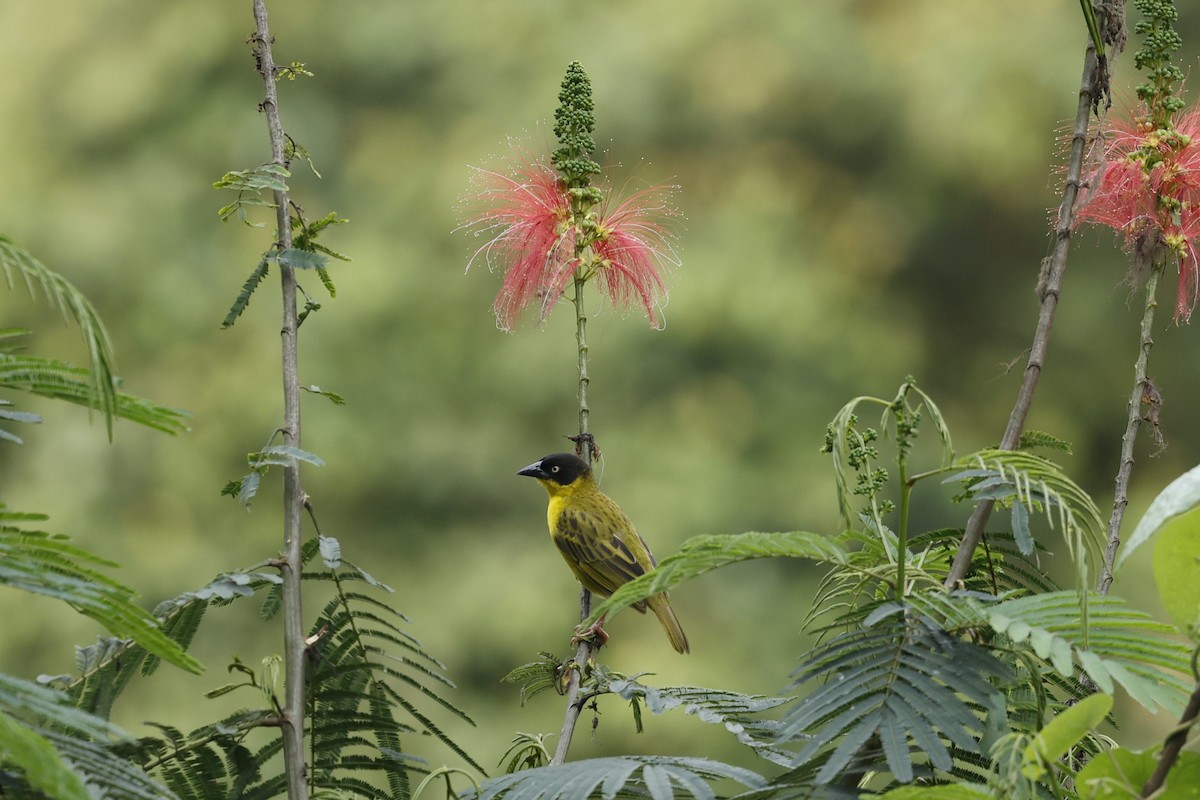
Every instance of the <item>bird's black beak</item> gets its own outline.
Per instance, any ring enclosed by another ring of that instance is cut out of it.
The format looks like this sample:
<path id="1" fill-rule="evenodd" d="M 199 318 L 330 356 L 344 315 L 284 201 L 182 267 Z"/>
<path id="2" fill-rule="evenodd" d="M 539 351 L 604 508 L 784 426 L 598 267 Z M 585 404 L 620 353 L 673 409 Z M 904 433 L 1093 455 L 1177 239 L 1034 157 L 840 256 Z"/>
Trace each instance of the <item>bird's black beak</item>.
<path id="1" fill-rule="evenodd" d="M 517 475 L 526 476 L 542 479 L 546 479 L 549 477 L 546 472 L 542 469 L 540 460 L 518 471 Z"/>

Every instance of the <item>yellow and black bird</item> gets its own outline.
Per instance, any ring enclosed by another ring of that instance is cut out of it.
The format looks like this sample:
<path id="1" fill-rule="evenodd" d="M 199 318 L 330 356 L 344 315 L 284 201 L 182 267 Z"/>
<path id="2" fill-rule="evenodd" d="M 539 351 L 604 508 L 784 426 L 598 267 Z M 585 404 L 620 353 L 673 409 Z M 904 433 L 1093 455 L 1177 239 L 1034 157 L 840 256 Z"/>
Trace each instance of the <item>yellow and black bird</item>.
<path id="1" fill-rule="evenodd" d="M 565 453 L 549 455 L 521 470 L 516 474 L 536 478 L 549 492 L 548 523 L 551 538 L 581 584 L 594 594 L 607 597 L 623 584 L 653 568 L 656 562 L 650 550 L 629 519 L 615 502 L 599 490 L 589 465 L 576 455 Z M 689 644 L 664 591 L 632 605 L 637 611 L 645 613 L 647 606 L 658 617 L 675 650 L 681 653 L 689 653 Z M 596 628 L 602 637 L 607 638 L 602 629 Z"/>

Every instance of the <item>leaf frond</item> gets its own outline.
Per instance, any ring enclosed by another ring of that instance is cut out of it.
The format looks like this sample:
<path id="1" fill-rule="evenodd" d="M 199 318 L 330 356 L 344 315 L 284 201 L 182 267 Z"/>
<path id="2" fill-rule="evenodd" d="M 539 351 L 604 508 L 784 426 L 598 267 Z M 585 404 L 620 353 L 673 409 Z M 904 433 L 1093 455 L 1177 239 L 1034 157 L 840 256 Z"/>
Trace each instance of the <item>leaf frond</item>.
<path id="1" fill-rule="evenodd" d="M 0 790 L 7 796 L 33 796 L 35 790 L 45 796 L 75 800 L 86 800 L 94 796 L 91 792 L 121 800 L 175 799 L 169 791 L 149 778 L 142 770 L 114 751 L 114 744 L 130 741 L 129 736 L 105 720 L 76 708 L 66 693 L 0 673 L 0 752 L 4 753 L 4 770 L 0 775 Z"/>
<path id="2" fill-rule="evenodd" d="M 611 618 L 622 608 L 657 593 L 665 591 L 685 581 L 726 565 L 757 558 L 801 558 L 820 562 L 847 564 L 847 555 L 837 541 L 824 535 L 808 532 L 764 533 L 759 531 L 732 535 L 697 536 L 686 541 L 678 552 L 664 558 L 656 568 L 623 585 L 609 598 L 594 609 L 585 624 L 590 624 L 606 614 Z"/>
<path id="3" fill-rule="evenodd" d="M 130 639 L 153 654 L 191 672 L 200 672 L 201 665 L 162 632 L 156 619 L 133 601 L 133 591 L 101 573 L 95 568 L 111 564 L 69 544 L 64 538 L 20 526 L 21 517 L 14 518 L 0 504 L 0 585 L 60 600 L 99 623 L 115 636 Z"/>
<path id="4" fill-rule="evenodd" d="M 143 398 L 113 390 L 107 406 L 97 405 L 94 371 L 53 359 L 26 355 L 17 355 L 0 351 L 0 386 L 6 387 L 102 411 L 110 421 L 116 418 L 122 418 L 159 431 L 175 434 L 188 430 L 186 420 L 189 415 L 184 410 L 165 407 Z"/>
<path id="5" fill-rule="evenodd" d="M 793 763 L 800 767 L 826 753 L 826 758 L 814 776 L 818 783 L 831 783 L 867 748 L 880 749 L 894 778 L 904 784 L 914 778 L 914 753 L 935 769 L 947 771 L 953 767 L 951 748 L 978 753 L 985 725 L 977 708 L 1003 708 L 1003 695 L 998 687 L 1014 680 L 1013 670 L 986 650 L 948 634 L 932 620 L 896 603 L 879 606 L 860 628 L 839 635 L 819 645 L 806 657 L 794 674 L 794 687 L 820 681 L 785 717 L 779 740 L 803 744 Z"/>
<path id="6" fill-rule="evenodd" d="M 255 267 L 247 278 L 221 324 L 222 329 L 232 327 L 248 307 L 251 296 L 268 274 L 270 262 L 269 256 L 264 256 Z"/>
<path id="7" fill-rule="evenodd" d="M 74 321 L 82 335 L 89 359 L 88 406 L 102 412 L 105 416 L 110 438 L 112 434 L 112 425 L 117 409 L 115 361 L 109 336 L 97 312 L 85 295 L 65 278 L 47 267 L 5 235 L 0 235 L 0 269 L 9 288 L 13 288 L 18 279 L 25 284 L 31 295 L 36 295 L 39 288 L 47 303 L 58 309 L 65 321 Z"/>
<path id="8" fill-rule="evenodd" d="M 643 702 L 652 713 L 659 714 L 676 708 L 705 722 L 722 725 L 743 744 L 753 749 L 760 756 L 778 765 L 790 765 L 794 755 L 778 747 L 776 743 L 780 732 L 780 722 L 762 715 L 793 701 L 791 697 L 748 695 L 735 692 L 688 686 L 677 686 L 658 688 L 645 685 L 633 679 L 612 680 L 606 688 L 627 700 Z"/>
<path id="9" fill-rule="evenodd" d="M 960 469 L 945 481 L 967 481 L 966 490 L 973 500 L 991 499 L 1017 508 L 1041 510 L 1051 528 L 1059 524 L 1070 554 L 1077 564 L 1086 565 L 1086 547 L 1095 548 L 1104 530 L 1104 525 L 1098 508 L 1092 499 L 1053 462 L 1029 452 L 988 449 L 962 458 L 955 465 Z M 1014 518 L 1014 535 L 1023 554 L 1030 555 L 1033 551 L 1033 543 L 1027 527 Z"/>
<path id="10" fill-rule="evenodd" d="M 654 800 L 672 800 L 676 797 L 690 797 L 696 800 L 714 800 L 715 794 L 710 782 L 723 779 L 731 780 L 750 789 L 760 789 L 766 786 L 765 778 L 752 771 L 708 759 L 658 756 L 626 756 L 580 760 L 560 765 L 524 770 L 489 780 L 481 785 L 474 800 L 587 800 L 594 797 L 611 800 L 617 796 L 633 793 L 648 795 Z"/>

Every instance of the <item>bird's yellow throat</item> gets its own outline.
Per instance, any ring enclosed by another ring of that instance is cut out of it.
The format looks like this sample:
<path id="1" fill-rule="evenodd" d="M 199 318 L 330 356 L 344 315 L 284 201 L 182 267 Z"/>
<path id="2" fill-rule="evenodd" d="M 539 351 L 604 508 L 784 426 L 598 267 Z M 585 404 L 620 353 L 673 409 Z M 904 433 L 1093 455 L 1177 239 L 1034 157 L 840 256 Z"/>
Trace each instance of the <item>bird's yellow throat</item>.
<path id="1" fill-rule="evenodd" d="M 585 494 L 589 491 L 595 491 L 595 484 L 589 477 L 581 476 L 569 484 L 563 485 L 551 480 L 538 479 L 539 483 L 546 489 L 549 495 L 547 514 L 548 526 L 552 530 L 556 527 L 557 521 L 565 508 L 577 494 Z"/>

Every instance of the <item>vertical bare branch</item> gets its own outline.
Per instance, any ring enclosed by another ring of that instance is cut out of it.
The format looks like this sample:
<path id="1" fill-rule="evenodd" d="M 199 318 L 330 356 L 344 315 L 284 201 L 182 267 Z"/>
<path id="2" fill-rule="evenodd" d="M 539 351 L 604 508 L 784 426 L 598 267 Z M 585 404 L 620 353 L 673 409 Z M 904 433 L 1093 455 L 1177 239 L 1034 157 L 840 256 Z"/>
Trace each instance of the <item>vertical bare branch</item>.
<path id="1" fill-rule="evenodd" d="M 301 595 L 301 532 L 303 501 L 298 462 L 294 460 L 284 471 L 284 549 L 280 564 L 282 577 L 285 665 L 284 709 L 285 723 L 282 727 L 288 800 L 307 799 L 306 768 L 304 762 L 304 668 L 305 650 Z M 281 354 L 284 402 L 283 437 L 285 445 L 299 448 L 301 443 L 300 392 L 298 374 L 298 351 L 297 288 L 293 269 L 284 258 L 278 258 L 282 292 Z M 264 96 L 260 109 L 266 114 L 273 163 L 286 168 L 285 136 L 279 114 L 275 68 L 265 0 L 252 0 L 256 29 L 252 41 L 256 67 L 263 80 Z M 293 245 L 288 192 L 274 191 L 277 220 L 277 252 L 285 252 Z"/>
<path id="2" fill-rule="evenodd" d="M 1040 310 L 1028 361 L 1021 386 L 1000 445 L 1002 449 L 1014 449 L 1019 443 L 1044 364 L 1067 263 L 1076 201 L 1081 183 L 1092 107 L 1100 101 L 1103 91 L 1099 80 L 1100 74 L 1094 46 L 1089 42 L 1086 52 L 1064 188 L 1058 214 L 1053 251 L 1044 270 L 1044 279 L 1039 283 Z M 946 588 L 953 588 L 967 576 L 974 552 L 980 541 L 995 502 L 988 500 L 976 505 L 966 525 L 963 538 L 945 582 Z"/>

